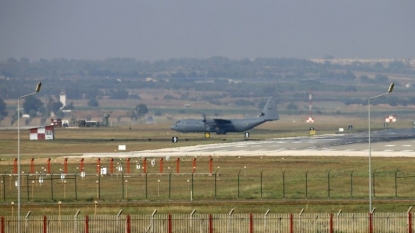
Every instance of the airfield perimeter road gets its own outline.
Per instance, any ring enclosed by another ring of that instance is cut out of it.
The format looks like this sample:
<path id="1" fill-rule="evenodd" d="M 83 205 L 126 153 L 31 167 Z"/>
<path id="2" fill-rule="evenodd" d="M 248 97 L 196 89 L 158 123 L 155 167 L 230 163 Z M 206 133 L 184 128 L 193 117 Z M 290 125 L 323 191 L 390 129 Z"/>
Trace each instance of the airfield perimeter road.
<path id="1" fill-rule="evenodd" d="M 164 157 L 168 156 L 172 157 L 179 156 L 368 156 L 368 132 L 362 132 L 360 133 L 330 134 L 306 137 L 296 137 L 271 139 L 260 141 L 252 141 L 248 140 L 239 142 L 225 143 L 180 147 L 180 134 L 179 137 L 178 147 L 154 150 L 136 151 L 125 152 L 121 151 L 110 153 L 85 153 L 82 157 Z M 415 129 L 393 129 L 377 131 L 372 131 L 371 136 L 372 156 L 383 157 L 415 157 Z"/>

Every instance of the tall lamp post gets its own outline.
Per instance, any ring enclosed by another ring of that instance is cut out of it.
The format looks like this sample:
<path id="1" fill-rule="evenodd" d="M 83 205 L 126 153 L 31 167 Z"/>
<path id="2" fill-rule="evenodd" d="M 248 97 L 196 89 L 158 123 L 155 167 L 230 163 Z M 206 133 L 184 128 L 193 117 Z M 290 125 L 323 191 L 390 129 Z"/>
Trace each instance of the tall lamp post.
<path id="1" fill-rule="evenodd" d="M 371 123 L 370 110 L 371 100 L 376 98 L 384 96 L 389 94 L 393 91 L 394 85 L 394 83 L 391 83 L 387 92 L 383 94 L 372 97 L 369 98 L 368 103 L 368 134 L 369 152 L 369 212 L 373 211 L 372 210 L 372 185 L 371 158 Z"/>
<path id="2" fill-rule="evenodd" d="M 18 125 L 18 156 L 17 160 L 18 166 L 18 210 L 18 233 L 20 233 L 21 226 L 20 221 L 21 201 L 21 177 L 20 158 L 20 99 L 27 98 L 25 97 L 31 96 L 36 94 L 40 91 L 41 87 L 41 82 L 39 82 L 36 87 L 35 92 L 25 95 L 19 97 L 18 100 L 17 109 L 18 117 L 17 121 Z"/>

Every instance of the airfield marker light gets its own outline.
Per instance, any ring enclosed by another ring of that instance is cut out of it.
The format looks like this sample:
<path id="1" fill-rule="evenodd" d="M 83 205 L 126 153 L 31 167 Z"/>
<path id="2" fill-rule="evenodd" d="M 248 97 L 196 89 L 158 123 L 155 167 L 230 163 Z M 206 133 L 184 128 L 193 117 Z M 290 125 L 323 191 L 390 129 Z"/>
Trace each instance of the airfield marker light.
<path id="1" fill-rule="evenodd" d="M 20 163 L 20 100 L 27 97 L 34 95 L 40 91 L 41 86 L 41 82 L 39 82 L 36 87 L 35 92 L 25 95 L 18 97 L 17 110 L 18 138 L 18 156 L 17 160 L 18 170 L 17 172 L 18 176 L 18 201 L 18 231 L 16 232 L 20 233 L 21 227 L 20 219 L 21 203 L 21 190 L 20 186 L 21 177 L 21 173 L 20 168 L 21 170 Z"/>
<path id="2" fill-rule="evenodd" d="M 369 154 L 369 169 L 368 173 L 369 179 L 369 212 L 373 211 L 372 210 L 372 180 L 371 161 L 371 117 L 370 112 L 371 100 L 376 98 L 384 96 L 389 94 L 393 91 L 394 85 L 394 83 L 391 83 L 388 89 L 388 92 L 387 92 L 383 94 L 371 97 L 368 100 L 368 134 Z"/>

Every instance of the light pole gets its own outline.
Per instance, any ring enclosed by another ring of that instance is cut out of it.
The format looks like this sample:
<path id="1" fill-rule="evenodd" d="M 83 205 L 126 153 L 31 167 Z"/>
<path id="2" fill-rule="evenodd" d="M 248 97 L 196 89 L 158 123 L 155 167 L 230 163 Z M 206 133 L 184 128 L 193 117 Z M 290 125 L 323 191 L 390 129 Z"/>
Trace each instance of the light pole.
<path id="1" fill-rule="evenodd" d="M 376 98 L 390 94 L 393 90 L 394 86 L 394 83 L 391 83 L 389 87 L 388 92 L 383 94 L 372 97 L 369 98 L 368 103 L 368 134 L 369 152 L 369 212 L 373 211 L 372 210 L 372 188 L 371 161 L 371 123 L 370 110 L 371 100 Z"/>
<path id="2" fill-rule="evenodd" d="M 36 87 L 35 92 L 33 92 L 33 93 L 21 96 L 18 99 L 17 109 L 18 117 L 17 121 L 18 127 L 18 156 L 17 160 L 18 166 L 18 233 L 20 233 L 21 226 L 20 221 L 21 201 L 21 181 L 20 160 L 20 99 L 27 98 L 25 97 L 31 96 L 36 94 L 40 91 L 41 87 L 41 82 L 39 82 Z"/>

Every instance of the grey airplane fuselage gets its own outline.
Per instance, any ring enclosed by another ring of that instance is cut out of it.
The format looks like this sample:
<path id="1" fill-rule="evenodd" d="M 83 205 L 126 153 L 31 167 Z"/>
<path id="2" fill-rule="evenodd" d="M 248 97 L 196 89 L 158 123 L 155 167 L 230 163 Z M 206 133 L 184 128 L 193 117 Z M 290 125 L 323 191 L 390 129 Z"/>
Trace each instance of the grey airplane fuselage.
<path id="1" fill-rule="evenodd" d="M 242 132 L 253 128 L 267 121 L 258 116 L 254 118 L 238 119 L 228 119 L 229 123 L 222 124 L 218 127 L 214 125 L 205 125 L 205 122 L 203 120 L 193 119 L 188 119 L 176 122 L 177 123 L 170 128 L 175 131 L 184 132 L 215 132 L 219 134 L 224 134 L 228 132 Z"/>
<path id="2" fill-rule="evenodd" d="M 271 121 L 278 120 L 279 118 L 278 110 L 273 97 L 270 96 L 267 101 L 263 109 L 261 114 L 257 117 L 241 119 L 229 119 L 223 118 L 205 119 L 186 119 L 177 121 L 174 125 L 170 126 L 172 130 L 184 133 L 189 132 L 215 132 L 218 134 L 225 134 L 228 132 L 243 132 L 253 128 L 267 121 Z"/>

